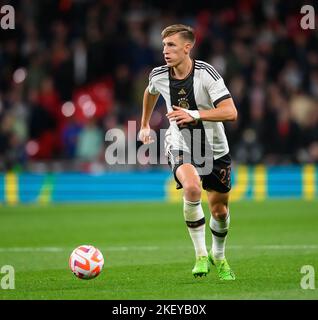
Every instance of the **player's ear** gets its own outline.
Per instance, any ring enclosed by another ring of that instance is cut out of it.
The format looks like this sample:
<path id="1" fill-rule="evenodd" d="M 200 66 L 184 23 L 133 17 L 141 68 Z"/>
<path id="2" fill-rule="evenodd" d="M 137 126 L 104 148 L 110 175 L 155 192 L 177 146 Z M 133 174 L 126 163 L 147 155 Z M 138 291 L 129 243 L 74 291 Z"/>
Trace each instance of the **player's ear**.
<path id="1" fill-rule="evenodd" d="M 193 48 L 193 44 L 190 42 L 186 42 L 184 46 L 184 49 L 185 53 L 189 54 L 192 48 Z"/>

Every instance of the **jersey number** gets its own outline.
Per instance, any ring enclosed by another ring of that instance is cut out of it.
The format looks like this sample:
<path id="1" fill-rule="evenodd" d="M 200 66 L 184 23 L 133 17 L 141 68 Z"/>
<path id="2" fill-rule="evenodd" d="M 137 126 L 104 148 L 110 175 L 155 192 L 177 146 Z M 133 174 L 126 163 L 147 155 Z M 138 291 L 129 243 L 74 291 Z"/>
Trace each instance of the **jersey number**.
<path id="1" fill-rule="evenodd" d="M 221 181 L 224 185 L 228 185 L 230 183 L 231 167 L 232 166 L 227 166 L 227 167 L 220 170 L 221 177 Z"/>

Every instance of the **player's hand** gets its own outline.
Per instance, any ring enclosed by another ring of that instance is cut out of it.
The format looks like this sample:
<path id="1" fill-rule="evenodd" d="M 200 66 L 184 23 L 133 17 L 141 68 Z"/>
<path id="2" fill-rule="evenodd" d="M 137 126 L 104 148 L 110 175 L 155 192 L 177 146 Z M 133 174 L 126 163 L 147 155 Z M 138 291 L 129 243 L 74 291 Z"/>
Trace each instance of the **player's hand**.
<path id="1" fill-rule="evenodd" d="M 172 108 L 175 110 L 166 114 L 167 118 L 171 121 L 176 121 L 176 124 L 179 125 L 183 125 L 185 124 L 194 122 L 195 120 L 192 116 L 183 110 L 183 108 L 176 106 L 173 105 Z"/>
<path id="2" fill-rule="evenodd" d="M 140 131 L 139 132 L 139 138 L 143 143 L 144 144 L 150 144 L 154 142 L 154 140 L 151 136 L 150 134 L 151 132 L 150 126 L 145 126 L 147 127 L 141 127 Z"/>

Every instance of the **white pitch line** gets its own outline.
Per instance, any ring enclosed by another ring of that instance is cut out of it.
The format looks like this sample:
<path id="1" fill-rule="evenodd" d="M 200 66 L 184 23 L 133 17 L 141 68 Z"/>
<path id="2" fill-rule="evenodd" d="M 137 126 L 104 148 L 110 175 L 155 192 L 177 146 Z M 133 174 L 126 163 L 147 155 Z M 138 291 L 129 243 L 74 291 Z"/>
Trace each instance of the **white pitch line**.
<path id="1" fill-rule="evenodd" d="M 318 250 L 318 245 L 255 245 L 251 246 L 245 245 L 229 245 L 226 249 L 239 250 Z M 112 247 L 103 247 L 98 249 L 104 252 L 108 252 L 113 251 L 113 252 L 128 251 L 145 251 L 168 250 L 174 250 L 189 249 L 193 247 L 189 246 L 174 246 L 170 247 L 164 246 L 163 247 L 157 246 L 114 246 Z M 34 252 L 34 253 L 39 252 L 55 253 L 62 252 L 71 252 L 75 248 L 57 247 L 0 247 L 0 252 L 11 252 L 15 253 Z"/>
<path id="2" fill-rule="evenodd" d="M 294 250 L 311 249 L 315 250 L 318 249 L 318 245 L 259 245 L 254 247 L 256 248 L 255 249 L 275 250 Z"/>
<path id="3" fill-rule="evenodd" d="M 121 247 L 113 247 L 103 248 L 100 250 L 104 249 L 106 251 L 130 251 L 128 250 L 137 251 L 151 251 L 160 250 L 160 247 L 156 246 L 134 246 L 130 247 L 128 246 L 125 246 Z"/>
<path id="4" fill-rule="evenodd" d="M 16 253 L 25 252 L 60 252 L 65 251 L 65 249 L 60 247 L 10 247 L 6 248 L 2 247 L 1 249 L 0 247 L 0 252 L 18 252 Z"/>

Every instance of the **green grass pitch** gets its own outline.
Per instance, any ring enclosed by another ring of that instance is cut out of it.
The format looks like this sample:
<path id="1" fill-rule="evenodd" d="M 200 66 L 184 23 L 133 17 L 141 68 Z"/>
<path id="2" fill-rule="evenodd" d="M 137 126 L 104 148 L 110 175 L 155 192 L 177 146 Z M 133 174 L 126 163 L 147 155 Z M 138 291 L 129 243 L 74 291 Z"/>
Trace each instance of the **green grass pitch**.
<path id="1" fill-rule="evenodd" d="M 303 290 L 300 285 L 303 274 L 299 271 L 303 265 L 312 265 L 316 271 L 315 285 L 318 287 L 318 202 L 290 201 L 272 201 L 263 202 L 245 201 L 231 204 L 231 227 L 227 243 L 226 255 L 231 266 L 236 274 L 237 280 L 233 282 L 219 282 L 214 268 L 207 277 L 196 279 L 190 274 L 194 263 L 194 253 L 191 241 L 183 219 L 182 204 L 152 203 L 51 205 L 47 206 L 21 206 L 0 208 L 0 266 L 11 265 L 15 267 L 15 290 L 0 289 L 0 299 L 150 299 L 285 299 L 318 299 L 318 290 Z M 69 271 L 68 260 L 71 251 L 80 244 L 93 244 L 102 251 L 105 261 L 104 269 L 100 276 L 92 280 L 79 280 Z M 207 227 L 207 246 L 211 246 L 211 235 Z M 208 218 L 207 204 L 203 205 Z"/>

